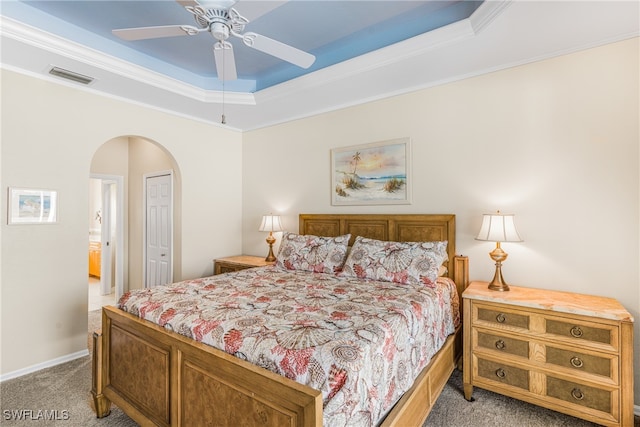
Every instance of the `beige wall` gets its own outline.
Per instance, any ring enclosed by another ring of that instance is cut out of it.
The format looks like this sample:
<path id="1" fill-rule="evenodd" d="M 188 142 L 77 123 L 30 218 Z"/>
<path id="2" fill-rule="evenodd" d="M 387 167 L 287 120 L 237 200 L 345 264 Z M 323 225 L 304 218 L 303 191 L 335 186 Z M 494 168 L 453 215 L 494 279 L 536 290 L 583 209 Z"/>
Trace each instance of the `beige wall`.
<path id="1" fill-rule="evenodd" d="M 84 351 L 87 347 L 87 265 L 89 190 L 90 168 L 94 154 L 106 142 L 119 137 L 137 136 L 154 142 L 171 154 L 179 171 L 181 191 L 181 269 L 175 275 L 182 278 L 199 277 L 212 273 L 212 258 L 241 253 L 241 134 L 212 125 L 177 117 L 61 85 L 2 70 L 1 155 L 0 165 L 2 194 L 11 186 L 55 189 L 59 195 L 58 224 L 7 226 L 6 208 L 2 208 L 0 229 L 2 238 L 0 324 L 2 344 L 0 355 L 0 372 L 5 375 Z"/>
<path id="2" fill-rule="evenodd" d="M 498 210 L 516 214 L 516 224 L 525 242 L 502 245 L 510 255 L 503 267 L 504 279 L 511 284 L 616 297 L 635 317 L 635 403 L 640 406 L 640 352 L 639 199 L 639 95 L 638 38 L 404 95 L 251 132 L 243 135 L 243 247 L 246 254 L 266 254 L 265 234 L 257 231 L 261 214 L 271 212 L 282 214 L 285 229 L 296 231 L 298 213 L 364 213 L 383 212 L 406 213 L 454 213 L 457 217 L 457 252 L 470 257 L 471 280 L 491 280 L 494 267 L 488 255 L 495 244 L 473 240 L 481 223 L 481 214 Z M 411 137 L 413 155 L 413 203 L 409 205 L 357 207 L 331 206 L 330 149 L 400 137 Z"/>

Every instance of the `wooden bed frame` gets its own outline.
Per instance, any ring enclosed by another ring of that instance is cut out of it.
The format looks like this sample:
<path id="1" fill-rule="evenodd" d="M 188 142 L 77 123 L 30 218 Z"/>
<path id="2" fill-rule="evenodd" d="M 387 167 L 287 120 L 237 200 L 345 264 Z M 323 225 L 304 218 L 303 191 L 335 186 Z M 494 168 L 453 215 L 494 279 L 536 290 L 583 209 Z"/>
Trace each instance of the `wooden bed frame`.
<path id="1" fill-rule="evenodd" d="M 112 401 L 140 425 L 176 426 L 221 425 L 319 427 L 323 424 L 321 392 L 251 364 L 219 350 L 173 332 L 113 307 L 104 307 L 102 313 L 102 330 L 93 334 L 93 362 L 92 395 L 97 417 L 108 416 Z M 455 215 L 302 214 L 299 218 L 299 233 L 330 236 L 352 233 L 352 240 L 358 235 L 382 240 L 403 241 L 423 241 L 448 240 L 449 261 L 447 274 L 456 282 L 460 296 L 468 284 L 468 258 L 455 256 Z M 461 327 L 447 339 L 444 345 L 383 421 L 382 426 L 418 426 L 422 425 L 462 354 Z"/>

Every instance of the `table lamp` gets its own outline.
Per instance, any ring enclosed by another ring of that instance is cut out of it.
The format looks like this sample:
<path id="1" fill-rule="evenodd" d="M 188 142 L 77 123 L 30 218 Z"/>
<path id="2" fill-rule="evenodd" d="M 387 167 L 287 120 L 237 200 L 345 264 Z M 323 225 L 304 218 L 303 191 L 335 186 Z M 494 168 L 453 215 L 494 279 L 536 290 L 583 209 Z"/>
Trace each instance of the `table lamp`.
<path id="1" fill-rule="evenodd" d="M 515 227 L 513 214 L 503 214 L 498 211 L 496 214 L 483 214 L 483 221 L 479 232 L 475 240 L 496 242 L 496 248 L 488 254 L 495 261 L 496 271 L 493 279 L 489 284 L 487 288 L 498 291 L 509 291 L 508 285 L 504 282 L 501 271 L 501 263 L 507 259 L 508 254 L 501 249 L 500 242 L 520 242 L 524 241 L 520 237 Z"/>
<path id="2" fill-rule="evenodd" d="M 280 216 L 269 214 L 271 215 L 264 215 L 260 226 L 258 231 L 269 231 L 269 236 L 265 239 L 269 246 L 269 252 L 264 261 L 271 262 L 276 260 L 273 251 L 273 245 L 276 240 L 272 233 L 274 232 L 282 231 L 282 227 L 280 219 Z"/>

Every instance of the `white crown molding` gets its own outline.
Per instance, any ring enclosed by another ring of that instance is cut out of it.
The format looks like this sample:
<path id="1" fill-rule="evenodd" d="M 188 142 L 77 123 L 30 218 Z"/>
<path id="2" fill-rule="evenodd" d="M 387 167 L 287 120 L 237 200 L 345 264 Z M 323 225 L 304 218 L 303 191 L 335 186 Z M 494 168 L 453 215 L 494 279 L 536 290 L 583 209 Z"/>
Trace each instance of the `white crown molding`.
<path id="1" fill-rule="evenodd" d="M 368 53 L 280 84 L 262 90 L 255 93 L 256 101 L 260 103 L 291 96 L 295 93 L 315 87 L 335 84 L 340 81 L 365 72 L 385 67 L 422 54 L 427 51 L 461 39 L 473 36 L 472 28 L 468 21 L 464 20 L 386 47 Z"/>
<path id="2" fill-rule="evenodd" d="M 307 90 L 312 87 L 334 84 L 349 77 L 404 61 L 410 58 L 419 56 L 430 50 L 438 48 L 473 37 L 499 16 L 511 2 L 510 0 L 504 1 L 486 1 L 468 18 L 394 44 L 297 78 L 262 90 L 255 93 L 257 103 L 266 102 L 290 96 L 301 91 Z"/>
<path id="3" fill-rule="evenodd" d="M 484 1 L 480 7 L 468 18 L 476 34 L 479 33 L 492 22 L 511 4 L 511 0 L 497 0 L 493 1 Z"/>
<path id="4" fill-rule="evenodd" d="M 60 85 L 77 90 L 79 90 L 99 96 L 142 107 L 147 108 L 167 114 L 215 126 L 234 131 L 241 132 L 243 129 L 228 125 L 223 125 L 217 122 L 217 117 L 209 119 L 200 117 L 190 114 L 181 113 L 177 111 L 159 107 L 151 103 L 138 101 L 125 97 L 112 94 L 104 91 L 91 88 L 91 85 L 81 85 L 67 81 L 63 79 L 51 76 L 47 73 L 37 73 L 27 70 L 22 69 L 6 64 L 0 64 L 0 68 L 37 79 Z"/>
<path id="5" fill-rule="evenodd" d="M 75 60 L 96 68 L 122 76 L 153 87 L 175 93 L 198 101 L 210 103 L 221 103 L 224 96 L 224 102 L 229 104 L 250 105 L 255 105 L 255 99 L 252 93 L 227 92 L 223 95 L 222 91 L 202 89 L 167 76 L 122 60 L 33 27 L 21 23 L 5 16 L 0 16 L 0 33 L 3 37 L 7 37 L 20 42 L 70 59 Z"/>

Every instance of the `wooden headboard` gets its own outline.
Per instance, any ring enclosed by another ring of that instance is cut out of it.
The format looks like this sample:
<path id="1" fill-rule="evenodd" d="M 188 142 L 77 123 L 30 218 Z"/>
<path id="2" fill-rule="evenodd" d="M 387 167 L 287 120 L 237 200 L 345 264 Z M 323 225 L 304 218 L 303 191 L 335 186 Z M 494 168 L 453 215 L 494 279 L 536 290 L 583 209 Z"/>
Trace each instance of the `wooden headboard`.
<path id="1" fill-rule="evenodd" d="M 468 284 L 468 261 L 466 257 L 456 257 L 455 246 L 455 215 L 451 214 L 299 214 L 299 234 L 306 234 L 332 237 L 351 233 L 350 246 L 357 236 L 387 241 L 408 241 L 412 242 L 425 241 L 449 241 L 447 245 L 449 260 L 445 265 L 448 270 L 447 276 L 455 280 L 460 296 Z"/>

